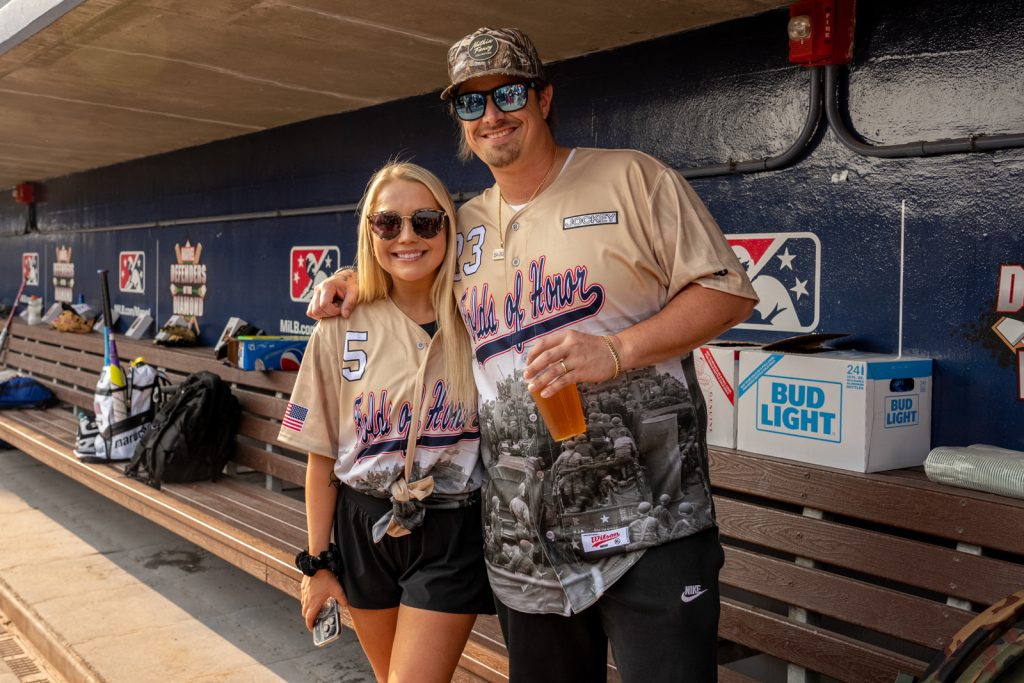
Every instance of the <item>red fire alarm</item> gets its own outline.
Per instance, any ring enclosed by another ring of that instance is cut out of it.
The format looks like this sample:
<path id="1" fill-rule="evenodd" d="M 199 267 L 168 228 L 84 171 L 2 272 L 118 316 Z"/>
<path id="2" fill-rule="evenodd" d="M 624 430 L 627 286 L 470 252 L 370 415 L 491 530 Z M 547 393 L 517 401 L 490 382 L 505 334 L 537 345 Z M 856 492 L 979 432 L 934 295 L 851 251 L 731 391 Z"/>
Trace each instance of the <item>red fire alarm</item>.
<path id="1" fill-rule="evenodd" d="M 855 0 L 799 0 L 790 4 L 790 18 L 788 26 L 789 42 L 789 62 L 809 66 L 848 64 L 852 59 L 855 18 Z"/>
<path id="2" fill-rule="evenodd" d="M 13 196 L 16 202 L 22 204 L 33 204 L 36 200 L 36 188 L 34 183 L 28 182 L 24 182 L 16 185 L 12 193 Z"/>

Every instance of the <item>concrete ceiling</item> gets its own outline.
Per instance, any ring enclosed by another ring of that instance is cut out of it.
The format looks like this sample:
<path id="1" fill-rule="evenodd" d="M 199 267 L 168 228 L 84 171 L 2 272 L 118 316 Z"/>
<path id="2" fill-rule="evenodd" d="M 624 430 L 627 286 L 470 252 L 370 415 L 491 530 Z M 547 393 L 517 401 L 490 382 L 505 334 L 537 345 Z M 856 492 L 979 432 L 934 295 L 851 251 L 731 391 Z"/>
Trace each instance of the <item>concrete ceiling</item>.
<path id="1" fill-rule="evenodd" d="M 479 26 L 519 25 L 533 37 L 545 61 L 556 61 L 761 12 L 788 4 L 777 0 L 499 0 L 478 3 L 449 0 L 29 0 L 0 0 L 0 188 L 72 173 L 437 90 L 447 83 L 444 57 L 449 44 Z"/>

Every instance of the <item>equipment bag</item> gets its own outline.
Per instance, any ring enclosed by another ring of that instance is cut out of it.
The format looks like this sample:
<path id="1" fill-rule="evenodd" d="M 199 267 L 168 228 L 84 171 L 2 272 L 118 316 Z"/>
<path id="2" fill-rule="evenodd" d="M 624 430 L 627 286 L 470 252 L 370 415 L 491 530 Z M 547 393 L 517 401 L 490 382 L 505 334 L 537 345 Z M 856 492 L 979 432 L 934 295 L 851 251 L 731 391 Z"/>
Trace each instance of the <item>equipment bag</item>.
<path id="1" fill-rule="evenodd" d="M 158 388 L 169 383 L 164 373 L 145 362 L 138 360 L 132 363 L 125 375 L 125 387 L 118 387 L 111 384 L 109 373 L 103 373 L 94 394 L 95 426 L 98 430 L 93 454 L 86 448 L 76 448 L 76 453 L 83 462 L 97 462 L 126 461 L 132 458 L 137 444 L 154 418 L 159 397 Z M 79 437 L 83 436 L 83 428 L 88 432 L 88 426 L 79 422 Z"/>
<path id="2" fill-rule="evenodd" d="M 240 416 L 240 405 L 227 384 L 213 373 L 202 371 L 188 376 L 182 384 L 162 390 L 170 394 L 158 410 L 152 423 L 139 442 L 125 473 L 159 489 L 162 483 L 178 483 L 217 479 L 232 455 L 235 435 Z"/>
<path id="3" fill-rule="evenodd" d="M 53 393 L 46 387 L 33 378 L 17 375 L 0 382 L 0 409 L 21 408 L 44 408 L 53 405 L 57 402 Z"/>
<path id="4" fill-rule="evenodd" d="M 897 679 L 897 683 L 1024 683 L 1024 589 L 1004 598 L 976 616 L 954 635 L 939 658 L 931 664 L 919 680 L 902 672 Z"/>

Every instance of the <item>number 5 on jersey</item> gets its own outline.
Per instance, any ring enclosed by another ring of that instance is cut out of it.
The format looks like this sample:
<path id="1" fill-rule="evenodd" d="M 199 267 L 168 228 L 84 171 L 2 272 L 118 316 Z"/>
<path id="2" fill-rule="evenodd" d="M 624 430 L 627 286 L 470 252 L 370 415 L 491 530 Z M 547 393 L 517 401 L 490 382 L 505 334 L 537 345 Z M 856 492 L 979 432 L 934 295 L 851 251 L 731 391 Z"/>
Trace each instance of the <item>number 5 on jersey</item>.
<path id="1" fill-rule="evenodd" d="M 367 357 L 365 350 L 352 348 L 353 342 L 366 342 L 369 334 L 365 331 L 347 331 L 346 333 L 343 354 L 343 359 L 347 365 L 342 370 L 342 374 L 345 379 L 349 381 L 357 381 L 361 379 L 366 369 Z M 351 362 L 356 364 L 354 368 L 350 367 Z"/>

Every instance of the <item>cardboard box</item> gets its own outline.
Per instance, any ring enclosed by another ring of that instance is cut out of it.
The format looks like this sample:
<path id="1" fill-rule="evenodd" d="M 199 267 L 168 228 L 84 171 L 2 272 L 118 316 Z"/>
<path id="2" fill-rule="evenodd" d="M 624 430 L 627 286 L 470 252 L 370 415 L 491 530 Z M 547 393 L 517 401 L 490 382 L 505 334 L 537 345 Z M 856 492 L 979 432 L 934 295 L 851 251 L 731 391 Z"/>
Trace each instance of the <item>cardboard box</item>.
<path id="1" fill-rule="evenodd" d="M 707 445 L 733 449 L 737 448 L 737 398 L 736 391 L 739 381 L 739 354 L 741 350 L 749 350 L 762 348 L 817 353 L 824 349 L 824 344 L 847 336 L 843 333 L 815 333 L 785 338 L 769 344 L 740 341 L 712 340 L 694 352 L 695 371 L 706 403 L 708 420 Z"/>
<path id="2" fill-rule="evenodd" d="M 871 472 L 922 465 L 930 449 L 932 378 L 932 359 L 890 356 L 852 351 L 829 351 L 815 354 L 781 353 L 763 349 L 741 351 L 738 388 L 737 449 L 861 472 Z"/>
<path id="3" fill-rule="evenodd" d="M 707 428 L 707 445 L 735 449 L 736 445 L 737 412 L 736 389 L 738 384 L 739 356 L 741 348 L 756 348 L 757 345 L 743 343 L 711 342 L 694 350 L 694 363 L 696 375 L 706 404 L 708 421 Z"/>
<path id="4" fill-rule="evenodd" d="M 223 330 L 217 342 L 214 347 L 215 356 L 219 356 L 220 350 L 226 348 L 231 337 L 235 335 L 241 327 L 248 323 L 239 317 L 230 317 Z"/>
<path id="5" fill-rule="evenodd" d="M 301 336 L 242 336 L 237 338 L 237 366 L 244 370 L 283 370 L 298 371 L 309 337 Z"/>

